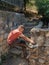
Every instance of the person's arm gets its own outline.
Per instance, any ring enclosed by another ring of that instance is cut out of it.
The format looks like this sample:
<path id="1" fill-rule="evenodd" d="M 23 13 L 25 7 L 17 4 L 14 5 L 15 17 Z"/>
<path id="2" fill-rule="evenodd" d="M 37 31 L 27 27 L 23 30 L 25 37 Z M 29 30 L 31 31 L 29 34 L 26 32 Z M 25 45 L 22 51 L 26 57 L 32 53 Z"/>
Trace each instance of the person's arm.
<path id="1" fill-rule="evenodd" d="M 29 42 L 33 44 L 34 44 L 34 41 L 27 37 L 23 34 L 21 34 L 20 37 Z"/>

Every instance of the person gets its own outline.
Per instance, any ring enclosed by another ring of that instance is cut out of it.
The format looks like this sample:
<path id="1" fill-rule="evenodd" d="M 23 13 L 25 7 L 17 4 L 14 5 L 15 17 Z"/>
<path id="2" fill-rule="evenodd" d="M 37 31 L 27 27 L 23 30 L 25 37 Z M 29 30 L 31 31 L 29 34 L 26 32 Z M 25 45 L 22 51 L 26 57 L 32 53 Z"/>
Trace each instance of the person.
<path id="1" fill-rule="evenodd" d="M 34 44 L 34 41 L 32 40 L 28 37 L 23 34 L 23 33 L 25 29 L 24 25 L 19 25 L 17 29 L 12 30 L 9 34 L 7 38 L 7 42 L 11 48 L 13 44 L 17 43 L 15 44 L 21 44 L 25 45 L 26 44 L 25 40 L 26 41 L 30 43 Z M 23 52 L 25 49 L 23 45 L 23 47 Z M 23 40 L 20 40 L 21 37 Z M 14 43 L 14 42 L 15 42 L 16 43 Z M 25 52 L 24 51 L 24 53 L 25 53 Z"/>

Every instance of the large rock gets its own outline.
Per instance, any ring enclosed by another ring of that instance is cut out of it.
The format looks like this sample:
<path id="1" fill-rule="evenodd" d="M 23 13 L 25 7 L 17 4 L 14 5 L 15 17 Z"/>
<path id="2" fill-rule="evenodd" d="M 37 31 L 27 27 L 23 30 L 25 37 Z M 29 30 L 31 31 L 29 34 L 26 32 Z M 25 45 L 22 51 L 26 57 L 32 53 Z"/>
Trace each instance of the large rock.
<path id="1" fill-rule="evenodd" d="M 30 53 L 29 60 L 30 62 L 28 63 L 31 63 L 30 65 L 32 65 L 32 63 L 33 63 L 35 65 L 40 65 L 38 64 L 43 65 L 48 65 L 49 61 L 48 57 L 49 59 L 49 29 L 44 29 L 36 28 L 32 28 L 31 31 L 31 39 L 33 39 L 36 43 L 37 45 L 38 43 L 38 47 L 37 47 L 30 49 L 29 48 Z M 47 59 L 48 59 L 48 60 L 47 61 Z M 34 61 L 35 62 L 33 62 L 33 61 Z"/>
<path id="2" fill-rule="evenodd" d="M 37 45 L 38 44 L 39 46 L 42 46 L 46 44 L 47 46 L 49 45 L 48 42 L 49 41 L 49 29 L 40 29 L 40 28 L 33 28 L 33 29 L 31 29 L 31 39 L 34 39 Z M 48 45 L 47 44 L 48 44 Z"/>

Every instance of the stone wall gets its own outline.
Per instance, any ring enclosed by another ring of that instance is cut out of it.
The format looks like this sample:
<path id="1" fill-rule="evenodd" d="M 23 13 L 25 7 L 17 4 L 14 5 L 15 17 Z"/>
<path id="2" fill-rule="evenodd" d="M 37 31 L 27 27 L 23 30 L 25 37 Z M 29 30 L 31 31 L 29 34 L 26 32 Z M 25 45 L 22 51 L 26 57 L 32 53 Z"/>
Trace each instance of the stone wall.
<path id="1" fill-rule="evenodd" d="M 25 27 L 25 29 L 24 34 L 28 36 L 29 36 L 30 33 L 29 32 L 31 28 L 35 25 L 36 25 L 36 23 L 30 22 L 26 19 L 24 14 L 17 13 L 5 11 L 0 11 L 0 58 L 2 54 L 3 55 L 7 53 L 8 53 L 9 46 L 8 45 L 6 41 L 8 35 L 10 31 L 18 27 L 18 26 L 23 24 Z M 27 31 L 26 32 L 26 30 L 27 30 Z"/>
<path id="2" fill-rule="evenodd" d="M 42 29 L 36 28 L 32 28 L 31 31 L 31 39 L 34 39 L 35 43 L 36 41 L 37 46 L 35 47 L 34 45 L 34 48 L 30 49 L 29 48 L 30 52 L 29 51 L 30 55 L 29 60 L 29 65 L 49 65 L 49 29 Z"/>
<path id="3" fill-rule="evenodd" d="M 30 32 L 29 32 L 31 28 L 35 27 L 35 28 L 40 26 L 37 25 L 38 24 L 38 21 L 35 20 L 35 21 L 33 20 L 33 21 L 29 21 L 28 19 L 26 19 L 24 14 L 21 14 L 21 13 L 8 12 L 8 11 L 0 11 L 0 60 L 2 55 L 4 55 L 8 53 L 9 46 L 8 46 L 7 41 L 6 41 L 7 37 L 10 31 L 17 28 L 18 26 L 23 24 L 25 26 L 25 30 L 24 33 L 27 36 L 32 38 L 33 36 L 35 37 L 35 41 L 36 41 L 36 43 L 40 44 L 38 42 L 40 42 L 41 43 L 39 40 L 37 42 L 36 39 L 37 37 L 39 37 L 38 39 L 40 39 L 41 40 L 41 38 L 40 37 L 42 37 L 42 43 L 44 43 L 44 40 L 43 39 L 45 39 L 44 35 L 45 36 L 45 34 L 42 34 L 42 32 L 41 32 L 40 36 L 38 36 L 36 35 L 34 36 L 34 33 L 33 34 L 30 34 Z M 46 39 L 48 39 L 47 37 Z M 36 54 L 38 54 L 37 52 Z M 49 41 L 49 40 L 46 40 Z M 48 44 L 47 42 L 46 42 Z M 46 49 L 48 49 L 46 48 Z M 37 25 L 37 26 L 36 25 Z M 38 31 L 38 30 L 37 30 Z M 37 34 L 37 33 L 36 33 Z M 39 35 L 39 34 L 38 34 Z M 31 35 L 31 36 L 30 36 Z M 47 35 L 46 35 L 47 36 Z M 37 36 L 37 37 L 36 36 Z M 43 36 L 43 37 L 42 36 Z M 38 50 L 37 50 L 38 51 Z M 48 52 L 47 52 L 48 53 Z"/>

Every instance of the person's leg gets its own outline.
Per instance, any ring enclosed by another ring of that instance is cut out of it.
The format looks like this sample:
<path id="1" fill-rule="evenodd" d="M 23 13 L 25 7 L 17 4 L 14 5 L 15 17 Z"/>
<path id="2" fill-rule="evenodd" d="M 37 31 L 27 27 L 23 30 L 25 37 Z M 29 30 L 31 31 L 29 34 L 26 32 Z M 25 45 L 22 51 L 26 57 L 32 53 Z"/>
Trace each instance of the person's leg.
<path id="1" fill-rule="evenodd" d="M 11 44 L 9 46 L 11 50 L 13 48 L 13 44 Z"/>
<path id="2" fill-rule="evenodd" d="M 25 44 L 26 46 L 26 42 L 23 40 L 18 41 L 21 43 L 19 44 L 23 44 L 22 49 L 24 58 L 26 58 L 27 54 Z"/>
<path id="3" fill-rule="evenodd" d="M 22 47 L 22 51 L 25 58 L 27 53 L 26 50 L 26 46 L 25 48 L 26 42 L 22 39 L 17 39 L 14 41 L 15 42 L 11 44 L 10 48 L 14 47 L 14 45 L 16 49 L 17 47 L 15 46 L 19 45 L 18 46 Z"/>

